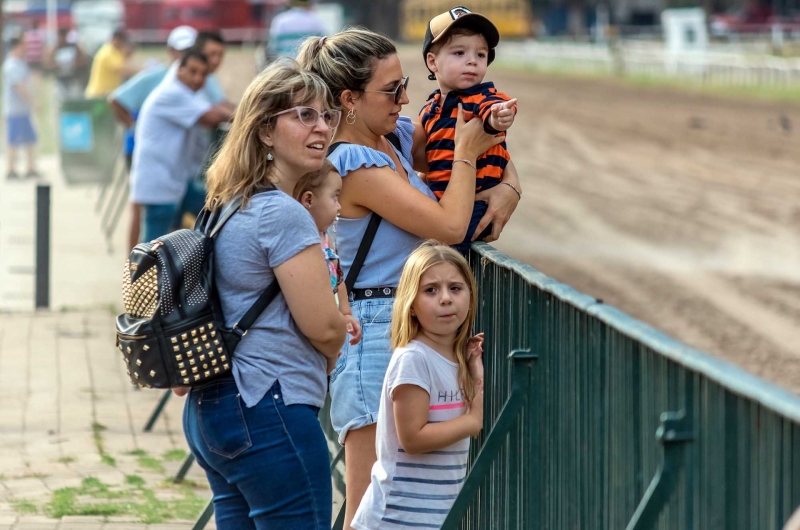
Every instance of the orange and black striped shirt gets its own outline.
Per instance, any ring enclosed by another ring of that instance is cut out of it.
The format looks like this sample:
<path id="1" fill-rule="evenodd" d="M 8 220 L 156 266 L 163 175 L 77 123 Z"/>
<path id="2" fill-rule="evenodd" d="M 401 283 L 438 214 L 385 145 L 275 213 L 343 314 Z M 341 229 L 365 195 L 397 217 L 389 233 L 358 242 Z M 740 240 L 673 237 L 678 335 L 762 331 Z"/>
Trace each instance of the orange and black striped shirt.
<path id="1" fill-rule="evenodd" d="M 492 82 L 485 82 L 463 90 L 451 91 L 443 98 L 440 90 L 436 90 L 430 97 L 420 112 L 420 119 L 427 136 L 426 151 L 428 166 L 427 183 L 438 199 L 442 197 L 450 179 L 453 165 L 455 129 L 457 120 L 458 102 L 462 104 L 465 121 L 477 117 L 484 120 L 484 127 L 487 133 L 495 134 L 499 132 L 490 127 L 487 120 L 494 104 L 510 100 L 509 96 L 497 91 Z M 496 185 L 501 181 L 503 172 L 510 158 L 505 141 L 491 148 L 477 159 L 476 192 L 488 189 Z"/>

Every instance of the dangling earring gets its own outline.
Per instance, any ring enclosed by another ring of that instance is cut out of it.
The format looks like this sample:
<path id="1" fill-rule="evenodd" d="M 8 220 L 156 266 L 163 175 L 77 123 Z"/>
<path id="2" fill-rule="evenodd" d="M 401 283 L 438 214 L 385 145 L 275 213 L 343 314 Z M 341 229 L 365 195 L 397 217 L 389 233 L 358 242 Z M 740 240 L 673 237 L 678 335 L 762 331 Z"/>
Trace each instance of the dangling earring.
<path id="1" fill-rule="evenodd" d="M 270 150 L 267 154 L 267 157 L 266 157 L 268 161 L 273 161 L 274 159 L 273 155 L 271 151 Z"/>
<path id="2" fill-rule="evenodd" d="M 351 125 L 355 123 L 356 119 L 356 114 L 354 109 L 350 109 L 347 115 L 346 116 L 346 122 Z"/>

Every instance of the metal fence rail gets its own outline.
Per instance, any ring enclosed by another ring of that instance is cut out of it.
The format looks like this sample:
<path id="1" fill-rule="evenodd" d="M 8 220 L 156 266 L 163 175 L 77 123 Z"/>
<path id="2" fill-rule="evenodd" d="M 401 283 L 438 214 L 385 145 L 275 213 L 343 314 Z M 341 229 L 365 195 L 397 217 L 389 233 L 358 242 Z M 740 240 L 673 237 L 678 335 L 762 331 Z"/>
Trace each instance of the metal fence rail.
<path id="1" fill-rule="evenodd" d="M 481 292 L 477 329 L 486 332 L 486 428 L 473 448 L 471 472 L 444 528 L 494 529 L 590 529 L 761 530 L 780 529 L 800 500 L 800 399 L 733 366 L 685 346 L 618 311 L 553 280 L 483 244 L 474 245 L 471 259 Z"/>

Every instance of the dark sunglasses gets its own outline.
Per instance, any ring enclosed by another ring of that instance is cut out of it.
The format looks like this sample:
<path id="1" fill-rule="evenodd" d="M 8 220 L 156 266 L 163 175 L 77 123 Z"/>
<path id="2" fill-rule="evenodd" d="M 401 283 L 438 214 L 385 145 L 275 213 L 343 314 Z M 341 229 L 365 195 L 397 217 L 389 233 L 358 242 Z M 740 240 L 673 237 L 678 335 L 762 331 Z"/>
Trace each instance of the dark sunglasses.
<path id="1" fill-rule="evenodd" d="M 369 90 L 365 89 L 362 91 L 369 92 L 373 92 L 393 95 L 395 104 L 398 104 L 402 96 L 402 92 L 407 90 L 409 82 L 409 76 L 405 76 L 401 81 L 397 87 L 392 91 L 373 90 Z"/>

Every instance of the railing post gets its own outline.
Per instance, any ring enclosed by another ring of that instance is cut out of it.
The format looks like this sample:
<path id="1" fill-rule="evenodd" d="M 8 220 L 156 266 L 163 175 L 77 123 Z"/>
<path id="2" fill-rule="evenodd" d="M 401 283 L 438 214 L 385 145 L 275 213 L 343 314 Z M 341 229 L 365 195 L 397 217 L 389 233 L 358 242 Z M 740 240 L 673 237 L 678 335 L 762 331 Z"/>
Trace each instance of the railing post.
<path id="1" fill-rule="evenodd" d="M 145 432 L 150 432 L 152 429 L 156 421 L 162 412 L 164 408 L 172 393 L 172 391 L 167 388 L 162 396 L 147 422 L 143 430 Z"/>
<path id="2" fill-rule="evenodd" d="M 461 490 L 440 530 L 456 530 L 459 526 L 483 480 L 488 473 L 493 462 L 525 403 L 531 387 L 531 373 L 534 361 L 538 359 L 538 355 L 527 350 L 514 350 L 508 355 L 512 362 L 512 390 L 478 455 Z"/>
<path id="3" fill-rule="evenodd" d="M 173 479 L 173 483 L 181 483 L 185 477 L 192 465 L 196 461 L 194 455 L 190 452 L 185 458 L 180 467 L 178 471 Z"/>
<path id="4" fill-rule="evenodd" d="M 198 519 L 193 526 L 191 530 L 204 530 L 211 518 L 214 514 L 214 509 L 213 500 L 209 500 L 208 504 L 206 506 Z"/>
<path id="5" fill-rule="evenodd" d="M 661 423 L 656 433 L 656 438 L 663 446 L 664 455 L 655 475 L 628 525 L 626 530 L 646 530 L 655 529 L 661 512 L 678 484 L 679 474 L 685 465 L 687 444 L 695 440 L 696 436 L 693 427 L 691 416 L 692 399 L 688 399 L 685 409 L 679 412 L 664 412 L 661 416 Z"/>
<path id="6" fill-rule="evenodd" d="M 36 253 L 35 260 L 36 264 L 35 273 L 35 309 L 47 309 L 50 304 L 50 229 L 51 189 L 49 184 L 37 185 L 36 192 Z"/>

